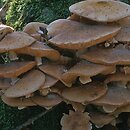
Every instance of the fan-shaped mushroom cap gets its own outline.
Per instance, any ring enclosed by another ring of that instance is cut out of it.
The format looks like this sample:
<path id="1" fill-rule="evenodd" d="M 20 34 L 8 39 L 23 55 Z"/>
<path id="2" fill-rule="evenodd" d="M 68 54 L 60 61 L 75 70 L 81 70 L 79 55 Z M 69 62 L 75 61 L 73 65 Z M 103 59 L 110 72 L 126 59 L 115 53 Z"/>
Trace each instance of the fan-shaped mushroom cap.
<path id="1" fill-rule="evenodd" d="M 112 74 L 108 75 L 106 79 L 105 78 L 105 83 L 107 83 L 115 81 L 130 81 L 130 74 L 121 73 L 120 71 L 120 73 L 119 72 Z"/>
<path id="2" fill-rule="evenodd" d="M 124 27 L 125 26 L 130 26 L 130 16 L 129 16 L 127 17 L 126 17 L 116 22 L 119 24 L 119 25 Z"/>
<path id="3" fill-rule="evenodd" d="M 110 0 L 86 0 L 88 1 L 84 1 L 71 5 L 69 8 L 70 12 L 72 12 L 73 13 L 87 18 L 98 22 L 111 22 L 119 20 L 130 15 L 130 7 L 129 5 L 118 1 Z"/>
<path id="4" fill-rule="evenodd" d="M 0 24 L 0 40 L 2 40 L 2 39 L 5 35 L 14 31 L 15 30 L 11 27 L 6 25 Z"/>
<path id="5" fill-rule="evenodd" d="M 37 57 L 45 57 L 52 60 L 56 60 L 60 59 L 60 53 L 58 51 L 51 48 L 44 43 L 40 42 L 36 41 L 38 42 L 36 42 L 30 46 L 14 51 L 18 54 L 27 54 Z"/>
<path id="6" fill-rule="evenodd" d="M 92 101 L 101 97 L 107 92 L 107 88 L 103 83 L 97 82 L 94 82 L 90 83 L 83 85 L 75 87 L 74 86 L 70 88 L 65 88 L 67 87 L 62 88 L 58 87 L 60 88 L 56 88 L 59 89 L 59 93 L 63 98 L 68 100 L 71 101 L 82 103 L 86 103 Z"/>
<path id="7" fill-rule="evenodd" d="M 62 130 L 91 130 L 92 129 L 91 122 L 90 124 L 89 119 L 90 119 L 87 112 L 83 113 L 78 111 L 75 112 L 71 111 L 70 110 L 69 115 L 65 114 L 64 115 L 61 120 Z"/>
<path id="8" fill-rule="evenodd" d="M 1 78 L 0 79 L 0 89 L 6 89 L 10 87 L 10 85 L 11 81 L 9 79 Z"/>
<path id="9" fill-rule="evenodd" d="M 92 104 L 103 105 L 110 105 L 119 106 L 124 105 L 130 103 L 130 90 L 124 87 L 119 86 L 114 84 L 115 85 L 108 86 L 108 90 L 106 94 L 100 98 L 91 102 Z"/>
<path id="10" fill-rule="evenodd" d="M 89 82 L 91 82 L 91 78 L 90 77 L 100 74 L 109 74 L 113 72 L 114 70 L 115 72 L 115 66 L 108 66 L 97 64 L 91 63 L 87 61 L 81 61 L 78 63 L 69 70 L 62 75 L 61 79 L 64 81 L 65 85 L 70 86 L 71 86 L 74 81 L 75 81 L 78 76 L 79 76 L 79 81 L 80 79 L 81 83 L 85 84 Z M 85 81 L 85 80 L 82 79 L 89 79 Z"/>
<path id="11" fill-rule="evenodd" d="M 124 46 L 120 44 L 121 45 L 119 45 L 114 48 L 108 48 L 96 47 L 91 49 L 87 51 L 79 57 L 85 59 L 91 62 L 96 63 L 110 65 L 129 65 L 130 63 L 130 51 Z"/>
<path id="12" fill-rule="evenodd" d="M 30 98 L 9 98 L 4 95 L 2 97 L 2 101 L 6 104 L 13 107 L 26 107 L 31 106 L 35 106 L 37 105 L 33 102 L 32 102 Z"/>
<path id="13" fill-rule="evenodd" d="M 72 49 L 74 50 L 79 49 L 83 49 L 105 41 L 111 38 L 117 34 L 117 33 L 120 29 L 121 28 L 117 26 L 99 25 L 89 25 L 78 22 L 65 19 L 60 19 L 53 22 L 47 27 L 48 31 L 48 36 L 49 34 L 52 38 L 49 40 L 50 44 L 52 44 L 61 48 L 68 49 Z"/>
<path id="14" fill-rule="evenodd" d="M 23 32 L 14 32 L 7 34 L 0 42 L 0 52 L 4 52 L 7 51 L 19 49 L 30 45 L 35 42 L 35 39 L 31 37 L 27 34 Z"/>
<path id="15" fill-rule="evenodd" d="M 24 62 L 26 61 L 22 62 L 13 62 L 5 64 L 0 64 L 0 77 L 7 78 L 13 78 L 19 76 L 19 75 L 28 71 L 33 68 L 36 64 L 36 63 L 32 61 Z"/>
<path id="16" fill-rule="evenodd" d="M 92 123 L 95 123 L 93 124 L 99 128 L 103 127 L 103 126 L 108 124 L 112 122 L 115 118 L 114 116 L 106 114 L 95 112 L 90 112 L 89 116 L 90 114 L 90 119 Z"/>
<path id="17" fill-rule="evenodd" d="M 18 97 L 25 96 L 36 91 L 37 90 L 44 84 L 45 80 L 45 75 L 41 72 L 37 70 L 33 70 L 30 72 L 21 79 L 13 86 L 7 89 L 6 93 L 5 91 L 5 96 L 13 98 Z"/>
<path id="18" fill-rule="evenodd" d="M 47 107 L 51 107 L 56 105 L 63 101 L 61 97 L 56 94 L 50 94 L 46 96 L 36 96 L 32 97 L 32 101 L 38 105 L 40 106 Z"/>
<path id="19" fill-rule="evenodd" d="M 41 27 L 46 28 L 47 26 L 47 24 L 38 22 L 31 22 L 29 23 L 25 26 L 23 31 L 31 35 L 31 34 L 35 34 L 38 33 L 39 29 L 39 27 Z"/>
<path id="20" fill-rule="evenodd" d="M 115 37 L 116 40 L 122 42 L 130 42 L 130 27 L 125 27 L 121 28 L 121 29 Z"/>

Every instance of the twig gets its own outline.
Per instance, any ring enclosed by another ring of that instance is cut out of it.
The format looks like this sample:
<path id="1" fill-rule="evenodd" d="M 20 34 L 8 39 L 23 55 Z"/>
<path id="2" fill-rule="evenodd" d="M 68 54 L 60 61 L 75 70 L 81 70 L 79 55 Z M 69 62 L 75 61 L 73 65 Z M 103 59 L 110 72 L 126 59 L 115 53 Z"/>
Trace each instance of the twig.
<path id="1" fill-rule="evenodd" d="M 38 119 L 45 115 L 53 110 L 61 104 L 62 104 L 62 102 L 52 108 L 41 113 L 37 115 L 36 116 L 29 119 L 24 123 L 22 125 L 18 126 L 14 129 L 12 130 L 20 130 L 26 127 L 27 126 L 31 125 L 32 124 Z"/>

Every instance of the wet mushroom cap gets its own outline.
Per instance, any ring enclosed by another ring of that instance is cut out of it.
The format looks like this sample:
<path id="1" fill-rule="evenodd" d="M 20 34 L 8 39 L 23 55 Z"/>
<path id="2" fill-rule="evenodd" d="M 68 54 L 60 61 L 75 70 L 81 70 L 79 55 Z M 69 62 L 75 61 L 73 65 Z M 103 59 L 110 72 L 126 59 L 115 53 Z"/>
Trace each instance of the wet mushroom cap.
<path id="1" fill-rule="evenodd" d="M 129 5 L 122 2 L 111 0 L 89 0 L 85 1 L 82 1 L 78 3 L 74 4 L 69 7 L 70 12 L 72 12 L 73 13 L 84 17 L 98 22 L 111 22 L 119 20 L 126 17 L 130 15 L 130 7 Z"/>
<path id="2" fill-rule="evenodd" d="M 2 52 L 14 50 L 22 48 L 30 45 L 35 42 L 35 39 L 31 37 L 27 34 L 23 32 L 14 32 L 7 34 L 0 42 L 0 52 Z"/>
<path id="3" fill-rule="evenodd" d="M 97 63 L 107 65 L 129 65 L 130 63 L 130 51 L 121 44 L 119 45 L 118 45 L 114 48 L 106 48 L 98 47 L 92 48 L 84 53 L 85 54 L 80 55 L 79 57 L 94 63 Z"/>
<path id="4" fill-rule="evenodd" d="M 32 69 L 36 64 L 35 62 L 31 61 L 25 61 L 21 62 L 13 62 L 4 64 L 0 64 L 0 77 L 7 78 L 14 78 L 22 74 L 23 73 L 24 73 Z"/>
<path id="5" fill-rule="evenodd" d="M 35 70 L 33 70 L 28 73 L 14 85 L 12 87 L 8 88 L 6 92 L 5 91 L 5 96 L 12 98 L 21 97 L 21 96 L 25 96 L 36 91 L 37 90 L 44 84 L 45 80 L 45 76 L 41 71 Z"/>
<path id="6" fill-rule="evenodd" d="M 107 40 L 111 38 L 117 34 L 117 33 L 120 29 L 121 28 L 117 26 L 101 25 L 89 25 L 78 22 L 65 19 L 61 19 L 57 20 L 48 25 L 47 30 L 48 28 L 48 35 L 52 37 L 53 38 L 49 39 L 49 43 L 54 45 L 60 48 L 66 49 L 70 49 L 75 50 L 82 49 L 98 44 Z"/>

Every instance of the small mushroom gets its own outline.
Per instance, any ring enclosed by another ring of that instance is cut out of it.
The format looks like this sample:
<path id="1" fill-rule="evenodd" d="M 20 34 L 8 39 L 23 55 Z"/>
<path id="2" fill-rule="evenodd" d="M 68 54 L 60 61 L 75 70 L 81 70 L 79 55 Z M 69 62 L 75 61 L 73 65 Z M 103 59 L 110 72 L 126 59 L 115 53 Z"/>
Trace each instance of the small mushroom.
<path id="1" fill-rule="evenodd" d="M 89 0 L 85 1 L 82 1 L 78 3 L 74 4 L 69 7 L 70 12 L 86 18 L 99 22 L 111 22 L 119 20 L 126 17 L 130 15 L 130 7 L 129 5 L 122 2 L 111 0 Z"/>
<path id="2" fill-rule="evenodd" d="M 103 25 L 89 25 L 74 21 L 65 19 L 61 19 L 57 20 L 48 25 L 47 29 L 48 31 L 48 36 L 50 36 L 53 38 L 49 39 L 49 43 L 54 45 L 60 48 L 65 49 L 77 50 L 82 49 L 98 44 L 107 40 L 111 38 L 117 34 L 117 33 L 120 29 L 121 28 L 117 26 Z"/>
<path id="3" fill-rule="evenodd" d="M 69 111 L 69 115 L 65 114 L 64 115 L 61 120 L 62 130 L 92 130 L 92 126 L 90 122 L 89 121 L 90 117 L 89 117 L 87 112 L 83 113 L 78 111 L 74 112 L 73 111 Z"/>
<path id="4" fill-rule="evenodd" d="M 28 73 L 14 85 L 6 90 L 5 95 L 6 97 L 15 98 L 28 95 L 36 91 L 37 90 L 44 84 L 45 80 L 45 76 L 41 71 L 35 70 L 33 70 Z"/>

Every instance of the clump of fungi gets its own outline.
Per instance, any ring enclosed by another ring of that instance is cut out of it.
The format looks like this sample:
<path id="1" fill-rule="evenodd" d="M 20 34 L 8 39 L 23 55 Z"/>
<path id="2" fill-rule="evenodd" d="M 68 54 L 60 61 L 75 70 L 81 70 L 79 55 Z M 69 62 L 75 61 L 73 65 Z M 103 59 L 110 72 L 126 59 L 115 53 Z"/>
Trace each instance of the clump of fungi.
<path id="1" fill-rule="evenodd" d="M 72 108 L 67 115 L 65 113 L 61 120 L 62 130 L 91 130 L 94 125 L 99 128 L 103 127 L 104 129 L 111 130 L 117 130 L 116 126 L 119 122 L 123 122 L 123 120 L 119 119 L 119 115 L 124 112 L 130 112 L 130 6 L 120 1 L 108 0 L 87 0 L 72 5 L 69 9 L 72 15 L 65 19 L 59 19 L 47 25 L 43 23 L 35 22 L 31 22 L 25 26 L 23 31 L 20 32 L 16 31 L 11 27 L 4 25 L 0 25 L 0 47 L 1 57 L 5 55 L 8 57 L 7 63 L 0 64 L 0 80 L 1 98 L 3 102 L 13 107 L 24 108 L 38 105 L 49 109 L 63 101 L 72 105 Z M 128 123 L 130 118 L 128 117 Z"/>

